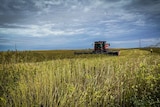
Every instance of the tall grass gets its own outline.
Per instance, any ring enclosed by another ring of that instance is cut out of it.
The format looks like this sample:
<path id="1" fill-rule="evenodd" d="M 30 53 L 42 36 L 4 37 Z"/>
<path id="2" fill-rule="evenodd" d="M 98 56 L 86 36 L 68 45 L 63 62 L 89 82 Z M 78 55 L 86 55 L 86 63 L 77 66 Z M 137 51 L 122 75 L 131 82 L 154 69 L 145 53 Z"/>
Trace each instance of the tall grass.
<path id="1" fill-rule="evenodd" d="M 0 65 L 0 94 L 1 94 L 0 98 L 1 106 L 8 107 L 72 107 L 132 107 L 136 106 L 143 107 L 155 107 L 160 106 L 160 84 L 160 56 L 157 54 L 151 55 L 149 52 L 141 50 L 134 49 L 132 50 L 127 50 L 121 51 L 121 56 L 116 57 L 114 56 L 108 56 L 100 55 L 99 57 L 85 58 L 59 59 L 47 61 L 39 62 L 30 62 L 12 63 L 6 64 L 4 63 Z"/>

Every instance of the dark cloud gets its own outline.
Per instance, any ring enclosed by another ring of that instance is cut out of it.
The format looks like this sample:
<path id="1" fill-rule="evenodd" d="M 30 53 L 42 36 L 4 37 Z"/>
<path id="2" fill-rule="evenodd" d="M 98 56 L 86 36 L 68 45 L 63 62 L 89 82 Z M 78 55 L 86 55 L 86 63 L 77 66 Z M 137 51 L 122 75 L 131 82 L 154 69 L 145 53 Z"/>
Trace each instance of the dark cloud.
<path id="1" fill-rule="evenodd" d="M 35 5 L 35 3 L 31 0 L 1 0 L 0 8 L 1 10 L 0 11 L 1 11 L 5 12 L 3 11 L 10 13 L 8 12 L 12 12 L 12 14 L 14 14 L 24 11 L 28 10 L 26 11 L 34 11 L 38 10 Z M 5 14 L 7 14 L 6 12 Z"/>
<path id="2" fill-rule="evenodd" d="M 6 23 L 16 23 L 21 21 L 28 17 L 27 14 L 28 16 L 28 11 L 32 11 L 34 10 L 33 6 L 33 2 L 32 4 L 31 1 L 11 0 L 1 0 L 0 7 L 0 24 L 1 26 L 5 24 Z M 29 15 L 31 15 L 30 13 Z"/>
<path id="3" fill-rule="evenodd" d="M 0 28 L 8 28 L 17 29 L 15 28 L 22 29 L 28 28 L 30 27 L 18 25 L 14 24 L 0 24 Z M 7 23 L 8 23 L 8 22 L 7 21 Z"/>
<path id="4" fill-rule="evenodd" d="M 134 13 L 137 14 L 143 15 L 145 19 L 146 23 L 151 23 L 160 24 L 160 0 L 132 0 L 128 5 L 124 6 L 124 9 L 134 14 Z"/>
<path id="5" fill-rule="evenodd" d="M 110 2 L 118 2 L 122 0 L 99 0 L 107 3 Z"/>
<path id="6" fill-rule="evenodd" d="M 127 13 L 132 13 L 136 15 L 140 15 L 143 16 L 146 22 L 155 23 L 160 23 L 160 8 L 159 10 L 160 4 L 160 0 L 131 0 L 130 2 L 122 0 L 72 0 L 74 1 L 68 0 L 1 0 L 0 7 L 0 24 L 1 26 L 6 24 L 7 23 L 16 23 L 27 24 L 31 23 L 36 24 L 39 22 L 44 22 L 50 20 L 48 21 L 54 22 L 59 21 L 63 22 L 64 21 L 68 22 L 74 18 L 78 18 L 80 20 L 86 20 L 86 18 L 90 18 L 90 20 L 96 19 L 103 17 L 103 14 L 105 11 L 110 12 L 113 14 L 116 13 L 120 13 L 117 11 L 124 10 L 129 12 Z M 122 13 L 121 16 L 124 14 L 126 13 Z M 112 3 L 113 4 L 111 6 L 110 3 Z M 69 9 L 72 8 L 72 10 Z M 75 8 L 75 13 L 74 11 Z M 86 13 L 89 12 L 91 13 Z M 81 14 L 80 16 L 78 15 Z M 8 26 L 3 26 L 6 27 Z"/>
<path id="7" fill-rule="evenodd" d="M 143 6 L 147 6 L 154 5 L 160 3 L 160 1 L 158 0 L 131 0 L 131 5 L 138 6 L 136 7 Z"/>
<path id="8" fill-rule="evenodd" d="M 0 7 L 0 25 L 3 25 L 7 23 L 12 23 L 29 24 L 36 24 L 41 21 L 51 20 L 54 17 L 58 17 L 58 19 L 62 18 L 58 15 L 60 14 L 62 15 L 65 9 L 66 13 L 67 11 L 66 6 L 69 7 L 70 7 L 72 3 L 67 0 L 66 2 L 62 0 L 1 0 Z M 75 2 L 74 3 L 75 5 Z M 60 12 L 62 13 L 59 13 Z"/>

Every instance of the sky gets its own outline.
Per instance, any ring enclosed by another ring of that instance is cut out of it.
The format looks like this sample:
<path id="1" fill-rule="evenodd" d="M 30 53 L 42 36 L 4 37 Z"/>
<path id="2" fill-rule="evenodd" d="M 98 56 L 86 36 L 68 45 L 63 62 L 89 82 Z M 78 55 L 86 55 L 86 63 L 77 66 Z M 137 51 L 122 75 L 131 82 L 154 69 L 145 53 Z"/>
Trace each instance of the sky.
<path id="1" fill-rule="evenodd" d="M 111 44 L 110 48 L 128 48 L 143 47 L 152 45 L 156 44 L 160 42 L 160 0 L 1 0 L 0 7 L 0 51 L 7 50 L 14 50 L 15 48 L 18 50 L 48 50 L 71 49 L 84 49 L 93 48 L 94 41 L 106 41 Z"/>

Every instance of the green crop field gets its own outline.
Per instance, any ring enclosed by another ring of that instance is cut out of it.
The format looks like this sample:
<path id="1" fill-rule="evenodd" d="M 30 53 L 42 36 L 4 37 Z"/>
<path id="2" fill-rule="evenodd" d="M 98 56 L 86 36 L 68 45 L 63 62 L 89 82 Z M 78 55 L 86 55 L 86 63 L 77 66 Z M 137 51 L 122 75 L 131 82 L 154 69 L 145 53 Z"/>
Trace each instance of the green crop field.
<path id="1" fill-rule="evenodd" d="M 147 47 L 146 49 L 120 49 L 120 56 L 98 55 L 74 55 L 74 50 L 41 51 L 14 51 L 0 52 L 0 107 L 67 107 L 160 107 L 160 48 L 153 49 L 152 55 Z"/>

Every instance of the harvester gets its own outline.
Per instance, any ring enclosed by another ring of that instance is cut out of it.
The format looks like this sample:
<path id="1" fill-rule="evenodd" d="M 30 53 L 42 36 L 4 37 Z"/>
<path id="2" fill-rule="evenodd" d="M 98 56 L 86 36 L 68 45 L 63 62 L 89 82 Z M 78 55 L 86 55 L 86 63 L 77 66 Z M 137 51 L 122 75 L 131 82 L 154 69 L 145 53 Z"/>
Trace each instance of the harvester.
<path id="1" fill-rule="evenodd" d="M 105 42 L 107 41 L 95 41 L 94 44 L 94 50 L 93 51 L 79 52 L 77 52 L 73 53 L 77 55 L 84 54 L 104 54 L 113 55 L 117 56 L 120 55 L 120 51 L 113 51 L 109 49 L 110 44 L 108 43 Z"/>

